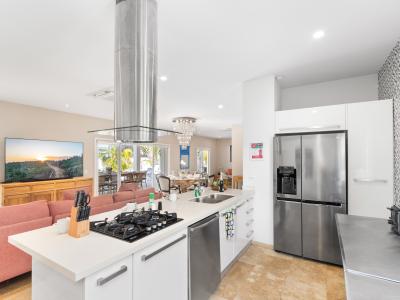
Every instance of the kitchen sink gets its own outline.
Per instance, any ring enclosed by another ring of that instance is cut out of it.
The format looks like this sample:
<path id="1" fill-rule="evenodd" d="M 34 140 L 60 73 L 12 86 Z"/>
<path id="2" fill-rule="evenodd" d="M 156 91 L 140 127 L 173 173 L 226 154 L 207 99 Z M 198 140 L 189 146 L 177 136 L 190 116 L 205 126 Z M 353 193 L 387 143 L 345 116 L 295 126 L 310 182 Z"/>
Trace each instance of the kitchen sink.
<path id="1" fill-rule="evenodd" d="M 217 194 L 212 194 L 210 195 L 209 195 L 201 197 L 191 200 L 191 201 L 203 203 L 213 204 L 221 202 L 229 199 L 235 197 L 231 195 Z"/>

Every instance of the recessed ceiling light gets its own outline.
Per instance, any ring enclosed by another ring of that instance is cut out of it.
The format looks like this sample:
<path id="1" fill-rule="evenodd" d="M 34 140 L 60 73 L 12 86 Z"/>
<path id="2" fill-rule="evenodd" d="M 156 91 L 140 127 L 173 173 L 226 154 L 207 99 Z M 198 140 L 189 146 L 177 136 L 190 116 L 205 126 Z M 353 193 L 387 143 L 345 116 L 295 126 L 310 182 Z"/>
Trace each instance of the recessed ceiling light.
<path id="1" fill-rule="evenodd" d="M 69 104 L 65 104 L 65 108 L 69 109 L 68 108 L 71 106 Z"/>
<path id="2" fill-rule="evenodd" d="M 221 104 L 220 103 L 217 107 L 219 108 L 217 109 L 223 109 L 225 107 Z"/>
<path id="3" fill-rule="evenodd" d="M 168 77 L 164 75 L 165 76 L 160 76 L 160 80 L 165 82 L 166 81 L 168 80 Z"/>
<path id="4" fill-rule="evenodd" d="M 315 32 L 314 31 L 313 38 L 316 39 L 320 39 L 324 37 L 325 36 L 325 32 L 323 30 L 319 30 Z"/>

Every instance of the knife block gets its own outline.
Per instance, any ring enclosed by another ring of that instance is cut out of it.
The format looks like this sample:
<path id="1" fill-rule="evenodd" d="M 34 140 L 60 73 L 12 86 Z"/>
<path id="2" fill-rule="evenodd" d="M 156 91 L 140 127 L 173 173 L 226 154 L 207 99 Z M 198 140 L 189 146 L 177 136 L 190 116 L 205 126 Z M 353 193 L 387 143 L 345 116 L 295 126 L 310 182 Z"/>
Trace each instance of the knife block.
<path id="1" fill-rule="evenodd" d="M 70 224 L 68 234 L 73 237 L 78 238 L 80 238 L 89 234 L 90 230 L 90 225 L 89 220 L 85 220 L 78 222 L 77 219 L 78 208 L 76 207 L 72 207 L 71 210 Z"/>

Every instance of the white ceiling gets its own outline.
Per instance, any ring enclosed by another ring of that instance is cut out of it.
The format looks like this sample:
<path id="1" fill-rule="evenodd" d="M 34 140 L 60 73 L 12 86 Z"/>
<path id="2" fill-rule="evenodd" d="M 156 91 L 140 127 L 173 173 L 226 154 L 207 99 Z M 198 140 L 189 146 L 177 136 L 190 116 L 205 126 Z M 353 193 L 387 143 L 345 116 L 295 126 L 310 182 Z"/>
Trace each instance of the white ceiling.
<path id="1" fill-rule="evenodd" d="M 233 124 L 241 122 L 241 82 L 265 74 L 284 75 L 280 85 L 285 87 L 371 73 L 377 71 L 400 35 L 400 1 L 395 0 L 168 0 L 159 0 L 159 74 L 168 76 L 168 81 L 159 83 L 159 127 L 170 127 L 172 118 L 185 115 L 198 118 L 198 134 L 216 137 L 230 135 L 226 129 Z M 114 10 L 115 0 L 1 0 L 0 5 L 0 99 L 58 110 L 113 119 L 113 102 L 86 96 L 90 93 L 113 85 Z M 326 30 L 326 38 L 317 41 L 312 38 L 313 32 L 319 29 Z M 225 109 L 217 110 L 217 104 L 223 104 Z"/>

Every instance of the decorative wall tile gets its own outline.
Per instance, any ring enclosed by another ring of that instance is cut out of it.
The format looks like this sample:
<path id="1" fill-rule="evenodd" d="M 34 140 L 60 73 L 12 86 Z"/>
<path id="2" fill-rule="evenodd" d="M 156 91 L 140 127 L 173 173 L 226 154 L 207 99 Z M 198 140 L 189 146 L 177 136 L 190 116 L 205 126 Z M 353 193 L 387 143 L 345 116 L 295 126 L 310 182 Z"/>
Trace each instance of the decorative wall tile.
<path id="1" fill-rule="evenodd" d="M 378 73 L 379 91 L 379 99 L 393 99 L 394 105 L 394 201 L 396 205 L 400 206 L 400 41 L 398 41 L 396 45 L 389 55 L 381 69 Z"/>

